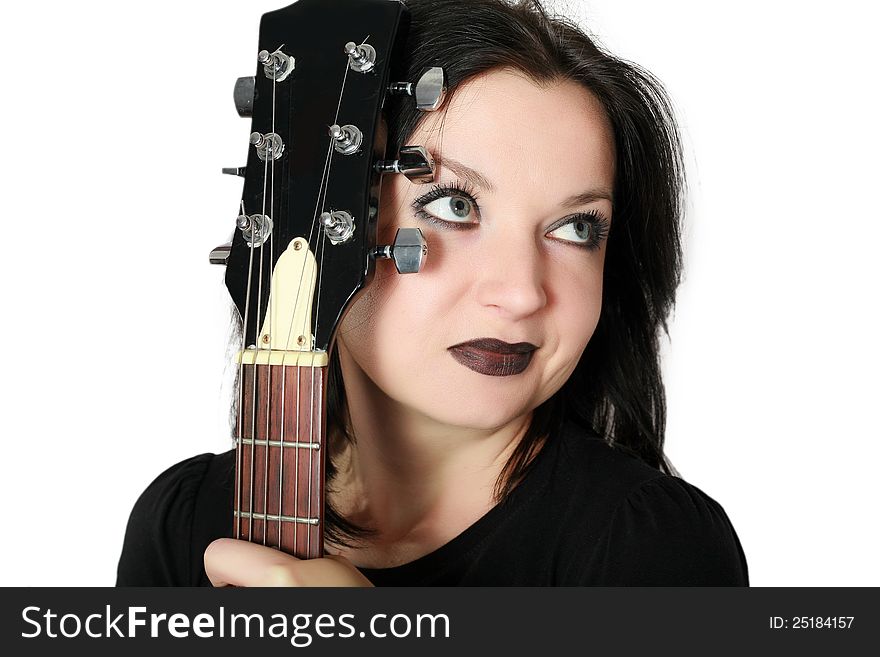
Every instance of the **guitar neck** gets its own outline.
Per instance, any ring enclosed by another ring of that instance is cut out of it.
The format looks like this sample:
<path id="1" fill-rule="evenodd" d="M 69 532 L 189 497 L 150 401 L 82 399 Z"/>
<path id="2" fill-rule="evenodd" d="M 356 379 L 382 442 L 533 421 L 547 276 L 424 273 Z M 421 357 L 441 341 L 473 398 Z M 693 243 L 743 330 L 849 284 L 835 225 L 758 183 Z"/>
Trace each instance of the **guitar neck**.
<path id="1" fill-rule="evenodd" d="M 279 352 L 257 352 L 257 357 L 240 364 L 240 393 L 236 433 L 236 469 L 233 537 L 269 546 L 303 559 L 323 557 L 324 515 L 324 495 L 327 365 L 270 364 L 280 359 L 271 358 Z"/>
<path id="2" fill-rule="evenodd" d="M 400 174 L 420 183 L 433 181 L 433 160 L 423 147 L 405 146 L 396 159 L 385 159 L 386 132 L 381 130 L 385 98 L 390 93 L 412 95 L 419 109 L 429 111 L 438 108 L 446 85 L 437 67 L 411 82 L 392 77 L 392 64 L 404 71 L 403 51 L 408 21 L 407 7 L 398 0 L 297 0 L 287 7 L 262 15 L 255 75 L 238 79 L 235 96 L 239 115 L 251 117 L 247 166 L 232 170 L 245 175 L 232 241 L 212 251 L 212 262 L 226 265 L 226 283 L 241 319 L 243 350 L 240 357 L 236 468 L 232 536 L 276 548 L 300 558 L 323 557 L 327 366 L 335 332 L 351 301 L 373 278 L 376 258 L 392 258 L 399 273 L 417 272 L 428 251 L 418 228 L 399 228 L 393 244 L 377 244 L 381 175 Z"/>

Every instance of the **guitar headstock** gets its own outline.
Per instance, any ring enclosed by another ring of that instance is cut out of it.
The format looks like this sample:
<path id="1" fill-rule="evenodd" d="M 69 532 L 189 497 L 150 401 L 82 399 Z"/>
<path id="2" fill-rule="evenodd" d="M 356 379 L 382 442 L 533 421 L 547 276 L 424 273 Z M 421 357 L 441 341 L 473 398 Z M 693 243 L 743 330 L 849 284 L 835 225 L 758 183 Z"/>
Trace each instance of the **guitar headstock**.
<path id="1" fill-rule="evenodd" d="M 385 160 L 385 135 L 380 129 L 383 106 L 388 93 L 415 95 L 420 109 L 435 110 L 443 100 L 443 72 L 432 68 L 416 85 L 391 81 L 406 36 L 407 10 L 399 0 L 299 0 L 292 5 L 263 15 L 261 22 L 256 76 L 238 79 L 234 97 L 240 114 L 252 117 L 249 151 L 246 168 L 228 171 L 244 176 L 244 186 L 233 241 L 212 253 L 212 262 L 227 264 L 226 284 L 243 320 L 245 343 L 259 348 L 328 351 L 335 329 L 353 296 L 372 279 L 376 257 L 393 257 L 400 271 L 417 271 L 428 250 L 419 232 L 401 234 L 394 245 L 377 245 L 380 180 L 384 173 L 403 173 L 413 180 L 433 180 L 433 160 L 425 150 L 407 146 L 396 159 Z M 271 325 L 266 318 L 291 305 L 289 324 L 296 313 L 296 326 Z"/>

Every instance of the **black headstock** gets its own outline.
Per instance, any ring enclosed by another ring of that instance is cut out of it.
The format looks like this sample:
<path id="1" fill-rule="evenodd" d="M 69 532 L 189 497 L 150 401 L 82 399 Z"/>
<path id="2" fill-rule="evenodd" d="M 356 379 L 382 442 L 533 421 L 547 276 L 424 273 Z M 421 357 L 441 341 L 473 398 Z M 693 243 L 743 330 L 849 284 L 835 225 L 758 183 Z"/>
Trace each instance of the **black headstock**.
<path id="1" fill-rule="evenodd" d="M 265 14 L 261 21 L 257 70 L 253 82 L 243 78 L 235 90 L 240 113 L 252 115 L 251 138 L 237 228 L 225 261 L 227 287 L 244 321 L 245 345 L 261 346 L 261 328 L 266 315 L 275 264 L 297 237 L 299 250 L 306 245 L 315 258 L 317 286 L 308 329 L 313 349 L 328 351 L 334 330 L 351 299 L 372 278 L 375 256 L 388 256 L 388 249 L 376 249 L 381 170 L 387 170 L 384 135 L 380 131 L 381 111 L 397 61 L 396 52 L 405 37 L 407 18 L 405 6 L 397 0 L 299 0 L 288 7 Z M 297 280 L 287 291 L 300 289 Z"/>

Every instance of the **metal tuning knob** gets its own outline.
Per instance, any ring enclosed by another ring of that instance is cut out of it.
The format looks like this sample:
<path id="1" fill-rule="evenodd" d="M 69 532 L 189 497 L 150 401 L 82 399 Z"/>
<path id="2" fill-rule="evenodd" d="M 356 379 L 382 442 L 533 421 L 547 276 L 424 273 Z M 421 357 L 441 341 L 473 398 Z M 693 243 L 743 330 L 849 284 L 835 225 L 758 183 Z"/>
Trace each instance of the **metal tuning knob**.
<path id="1" fill-rule="evenodd" d="M 262 214 L 258 214 L 248 215 L 243 213 L 237 216 L 236 223 L 237 227 L 241 230 L 244 240 L 249 247 L 260 247 L 268 240 L 273 228 L 273 222 L 269 216 Z"/>
<path id="2" fill-rule="evenodd" d="M 284 144 L 280 136 L 275 133 L 266 133 L 265 135 L 255 131 L 251 133 L 249 141 L 256 148 L 258 156 L 262 161 L 274 160 L 278 159 L 282 156 L 284 149 Z"/>
<path id="3" fill-rule="evenodd" d="M 398 94 L 414 96 L 418 110 L 426 112 L 437 110 L 442 104 L 447 90 L 444 70 L 440 67 L 433 67 L 426 70 L 415 84 L 411 82 L 394 82 L 389 87 L 389 93 Z"/>
<path id="4" fill-rule="evenodd" d="M 376 61 L 376 50 L 370 45 L 365 43 L 358 46 L 355 42 L 346 42 L 344 49 L 349 58 L 349 65 L 351 69 L 357 72 L 366 73 L 372 69 Z"/>
<path id="5" fill-rule="evenodd" d="M 354 234 L 355 227 L 353 218 L 347 211 L 335 211 L 333 212 L 323 212 L 319 217 L 327 236 L 334 245 L 346 242 L 350 240 Z"/>
<path id="6" fill-rule="evenodd" d="M 397 160 L 386 160 L 378 161 L 375 165 L 375 170 L 381 174 L 394 173 L 403 173 L 410 181 L 423 184 L 434 182 L 435 168 L 433 157 L 423 146 L 405 146 L 401 149 Z"/>
<path id="7" fill-rule="evenodd" d="M 236 80 L 233 93 L 233 97 L 237 112 L 242 117 L 252 117 L 253 103 L 255 95 L 255 76 L 241 77 Z"/>
<path id="8" fill-rule="evenodd" d="M 356 126 L 352 125 L 339 126 L 337 123 L 329 127 L 328 134 L 334 139 L 334 147 L 336 151 L 345 155 L 349 155 L 355 153 L 359 150 L 363 140 L 363 134 Z"/>
<path id="9" fill-rule="evenodd" d="M 271 53 L 266 50 L 261 50 L 258 54 L 258 60 L 263 66 L 264 75 L 275 82 L 280 82 L 286 79 L 295 68 L 295 58 L 288 56 L 279 49 Z"/>
<path id="10" fill-rule="evenodd" d="M 226 265 L 231 251 L 232 246 L 230 242 L 216 247 L 210 252 L 209 258 L 210 264 L 221 265 Z"/>
<path id="11" fill-rule="evenodd" d="M 423 265 L 428 251 L 426 242 L 419 228 L 402 228 L 397 231 L 393 245 L 383 245 L 377 246 L 374 255 L 376 259 L 393 259 L 398 273 L 402 274 L 419 272 Z"/>

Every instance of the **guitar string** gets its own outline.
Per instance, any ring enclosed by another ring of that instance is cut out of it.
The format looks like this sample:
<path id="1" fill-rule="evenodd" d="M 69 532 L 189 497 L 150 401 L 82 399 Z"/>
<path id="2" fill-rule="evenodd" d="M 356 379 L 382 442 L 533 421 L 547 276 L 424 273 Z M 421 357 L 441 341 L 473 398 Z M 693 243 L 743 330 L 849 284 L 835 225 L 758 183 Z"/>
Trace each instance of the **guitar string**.
<path id="1" fill-rule="evenodd" d="M 327 237 L 326 231 L 321 231 L 321 254 L 320 258 L 317 303 L 314 319 L 314 325 L 313 334 L 317 334 L 317 327 L 320 309 L 321 295 Z M 311 401 L 312 413 L 310 413 L 310 442 L 314 440 L 313 430 L 314 416 L 315 366 L 311 370 Z M 340 109 L 348 74 L 350 67 L 346 58 L 345 69 L 341 90 L 333 123 L 338 125 Z M 314 450 L 310 450 L 309 455 L 310 466 L 309 471 L 309 518 L 312 514 L 311 503 L 313 498 L 312 491 L 312 481 L 314 470 L 313 455 Z M 326 212 L 326 197 L 329 186 L 330 166 L 328 166 L 327 175 L 328 180 L 324 190 L 321 206 Z M 319 556 L 323 551 L 323 545 L 316 545 L 314 549 L 318 552 L 313 556 Z M 323 412 L 319 410 L 319 418 L 323 423 Z M 319 425 L 319 439 L 324 427 Z M 322 448 L 326 448 L 326 434 Z M 326 391 L 322 384 L 322 393 L 326 395 Z M 308 537 L 311 542 L 311 530 Z M 307 549 L 311 553 L 311 544 Z M 324 513 L 322 508 L 319 512 Z M 320 484 L 320 475 L 318 485 Z"/>
<path id="2" fill-rule="evenodd" d="M 248 542 L 254 542 L 253 532 L 254 516 L 254 491 L 256 468 L 255 462 L 257 437 L 256 430 L 257 406 L 258 353 L 262 348 L 260 332 L 261 325 L 260 316 L 260 310 L 262 303 L 262 288 L 264 273 L 265 249 L 261 247 L 260 257 L 257 300 L 254 331 L 256 342 L 255 356 L 253 366 L 252 413 L 251 421 L 252 429 L 249 493 L 249 521 Z M 272 158 L 274 167 L 274 141 L 270 140 L 264 162 L 261 211 L 262 216 L 266 217 L 266 196 L 269 166 L 269 159 Z M 251 238 L 253 243 L 257 239 L 256 226 L 251 225 Z M 274 131 L 274 124 L 271 130 Z M 265 526 L 265 517 L 263 521 Z"/>
<path id="3" fill-rule="evenodd" d="M 315 314 L 313 334 L 317 334 L 317 326 L 319 315 L 324 264 L 324 256 L 326 252 L 326 231 L 322 231 L 321 246 L 321 260 L 319 268 L 318 293 L 318 300 Z M 348 58 L 346 60 L 342 85 L 334 119 L 334 124 L 338 125 L 340 109 L 348 74 L 350 68 Z M 309 517 L 311 517 L 312 483 L 312 474 L 314 470 L 312 463 L 312 450 L 310 450 L 309 489 Z M 322 382 L 322 393 L 326 396 L 326 387 L 329 382 L 329 362 L 325 369 L 327 376 Z M 314 387 L 315 369 L 313 365 L 311 373 L 312 383 L 311 387 L 312 401 L 312 409 L 314 409 Z M 330 168 L 328 166 L 327 173 L 328 182 L 325 188 L 321 206 L 325 208 L 327 189 L 329 185 Z M 319 426 L 319 432 L 324 431 L 324 449 L 329 441 L 326 434 L 326 427 Z M 312 438 L 312 428 L 314 413 L 310 413 L 310 442 Z M 314 547 L 322 553 L 324 545 L 319 545 Z M 319 417 L 323 422 L 324 414 L 319 411 Z M 369 38 L 369 34 L 360 44 L 365 44 Z M 310 531 L 308 539 L 312 537 Z M 329 458 L 325 453 L 324 458 Z M 311 546 L 307 549 L 311 552 Z"/>
<path id="4" fill-rule="evenodd" d="M 297 372 L 296 401 L 295 408 L 296 412 L 295 433 L 294 442 L 301 442 L 300 436 L 299 419 L 301 378 L 300 373 L 301 367 L 298 362 L 294 366 Z M 294 467 L 294 504 L 293 517 L 299 516 L 298 492 L 300 448 L 294 447 L 295 462 Z M 302 285 L 308 261 L 307 256 L 303 262 L 303 266 L 298 284 L 293 306 L 296 309 L 299 305 L 299 298 L 302 291 Z M 298 523 L 293 521 L 293 550 L 295 553 L 298 536 Z M 290 344 L 294 324 L 291 320 L 288 329 L 288 333 L 284 342 L 285 348 Z M 328 151 L 322 171 L 320 186 L 321 188 L 326 175 L 329 155 Z M 310 244 L 316 226 L 313 220 L 307 243 Z M 287 364 L 282 360 L 282 378 L 286 380 Z M 286 423 L 285 407 L 282 407 L 281 424 L 283 428 Z M 283 497 L 283 479 L 281 471 L 279 477 L 279 488 Z M 320 202 L 319 198 L 316 208 Z"/>
<path id="5" fill-rule="evenodd" d="M 303 444 L 300 425 L 301 393 L 302 380 L 301 375 L 302 366 L 298 359 L 296 366 L 295 443 Z M 294 467 L 294 504 L 293 517 L 302 517 L 300 506 L 299 491 L 300 467 L 300 447 L 293 448 L 295 458 Z M 324 186 L 329 170 L 329 163 L 332 146 L 332 142 L 326 155 L 319 186 L 319 200 L 316 204 L 316 216 L 320 201 L 320 191 Z M 303 283 L 306 270 L 310 262 L 306 255 L 303 259 L 303 264 L 295 298 L 294 309 L 299 306 L 299 298 L 303 290 Z M 298 522 L 293 521 L 293 549 L 296 553 L 298 540 Z M 313 219 L 307 241 L 311 251 L 311 243 L 317 224 Z M 288 332 L 286 344 L 290 344 L 290 339 L 293 334 L 294 323 L 292 320 L 288 327 Z M 282 407 L 282 427 L 286 424 L 285 411 Z M 282 489 L 283 483 L 279 473 L 279 489 Z M 305 337 L 305 332 L 299 333 Z"/>
<path id="6" fill-rule="evenodd" d="M 312 246 L 312 239 L 315 229 L 318 225 L 319 211 L 326 196 L 326 186 L 329 181 L 329 174 L 332 161 L 333 141 L 332 136 L 329 141 L 318 192 L 313 218 L 307 243 L 308 243 L 310 250 Z M 340 95 L 338 101 L 334 123 L 338 123 L 338 115 L 349 69 L 348 60 L 346 57 L 346 64 L 341 87 Z M 306 268 L 304 266 L 301 274 L 297 292 L 295 307 L 298 303 L 299 295 L 301 290 Z M 294 328 L 292 321 L 288 328 L 287 341 L 288 345 Z M 304 316 L 301 334 L 304 334 L 309 318 Z"/>
<path id="7" fill-rule="evenodd" d="M 308 452 L 309 458 L 308 471 L 308 488 L 307 505 L 305 517 L 310 519 L 312 515 L 312 494 L 313 450 L 310 446 L 314 443 L 313 420 L 315 411 L 314 406 L 315 398 L 314 394 L 315 366 L 313 360 L 309 368 L 310 373 L 309 408 L 308 416 L 309 420 L 309 436 L 308 443 L 310 447 Z M 323 191 L 319 190 L 320 197 L 316 211 L 316 219 L 319 213 L 318 209 L 323 208 L 326 197 L 326 190 L 329 184 L 329 178 L 332 162 L 333 143 L 331 137 L 328 149 L 321 187 Z M 307 528 L 306 541 L 306 554 L 311 558 L 311 540 L 312 528 L 310 524 Z M 326 232 L 319 228 L 314 251 L 317 256 L 318 244 L 323 244 Z M 315 310 L 315 329 L 317 325 L 317 319 L 320 303 L 320 285 L 316 289 L 318 301 Z M 308 328 L 309 318 L 303 314 L 303 335 Z M 320 267 L 318 272 L 319 278 L 323 273 Z M 315 337 L 316 331 L 311 331 L 311 335 Z M 321 258 L 321 268 L 324 262 Z M 311 349 L 314 353 L 314 343 Z"/>
<path id="8" fill-rule="evenodd" d="M 271 450 L 270 443 L 270 430 L 272 378 L 271 352 L 275 320 L 275 305 L 273 299 L 270 272 L 270 281 L 268 297 L 269 337 L 269 358 L 266 367 L 267 382 L 266 405 L 266 423 L 265 427 L 266 445 L 264 449 L 263 508 L 263 545 L 267 545 L 268 521 L 269 458 Z M 271 134 L 275 135 L 276 125 L 276 104 L 277 70 L 273 65 L 272 70 Z M 270 171 L 269 220 L 273 220 L 274 214 L 274 198 L 275 164 L 274 152 Z M 274 241 L 274 225 L 269 237 L 270 245 L 269 254 L 270 260 L 269 264 L 270 270 L 275 262 Z M 280 511 L 279 513 L 279 526 L 280 522 Z"/>
<path id="9" fill-rule="evenodd" d="M 332 163 L 333 141 L 332 136 L 329 141 L 318 192 L 307 244 L 312 248 L 312 238 L 318 225 L 319 211 L 325 198 Z M 299 501 L 298 486 L 300 475 L 300 448 L 296 447 L 294 451 L 295 455 L 294 498 L 297 506 L 294 510 L 294 516 L 299 516 Z M 309 444 L 313 444 L 314 382 L 314 360 L 310 366 L 312 372 L 310 394 L 310 421 Z M 299 423 L 301 377 L 301 366 L 297 365 L 297 396 L 296 441 L 301 443 Z M 309 447 L 309 497 L 306 517 L 311 519 L 311 510 L 313 455 L 314 450 Z M 334 121 L 338 124 L 338 117 L 349 68 L 347 57 Z M 294 307 L 297 308 L 308 261 L 307 256 L 304 260 L 296 295 Z M 298 523 L 294 521 L 294 552 L 298 542 Z M 309 318 L 304 314 L 302 331 L 300 335 L 306 336 L 305 330 L 308 326 Z M 289 344 L 295 323 L 290 323 L 286 343 Z M 309 528 L 307 535 L 307 551 L 310 551 L 311 533 Z M 282 409 L 282 426 L 286 423 Z M 317 328 L 317 314 L 314 324 Z M 319 295 L 318 308 L 321 301 Z M 325 236 L 324 231 L 319 231 Z M 314 352 L 314 344 L 311 351 Z"/>
<path id="10" fill-rule="evenodd" d="M 255 462 L 256 426 L 256 395 L 258 375 L 257 359 L 255 358 L 253 371 L 251 453 L 251 473 L 249 491 L 249 526 L 248 539 L 253 541 Z M 264 493 L 263 518 L 263 543 L 266 544 L 268 517 L 267 497 L 268 493 L 268 464 L 270 447 L 269 422 L 271 402 L 271 366 L 267 364 L 267 412 Z M 255 315 L 255 333 L 258 337 L 257 350 L 263 349 L 259 339 L 260 320 L 259 313 L 262 297 L 263 264 L 265 252 L 261 251 L 259 280 L 258 284 L 257 307 Z M 252 288 L 253 265 L 253 255 L 256 235 L 252 226 L 249 270 L 245 314 L 245 320 L 249 314 L 250 293 Z M 322 194 L 319 188 L 319 208 L 322 196 L 325 201 L 332 158 L 332 137 L 321 181 Z M 284 452 L 283 439 L 280 446 L 279 501 L 279 548 L 281 541 L 281 524 L 283 493 L 281 487 L 283 468 Z M 310 388 L 311 405 L 310 410 L 310 444 L 313 444 L 314 430 L 313 414 L 314 410 L 314 364 L 312 364 L 312 384 Z M 241 515 L 241 482 L 239 477 L 237 484 L 237 505 L 239 516 L 235 537 L 240 537 Z M 314 450 L 310 449 L 309 488 L 308 517 L 311 518 L 311 498 Z M 265 217 L 266 193 L 266 184 L 268 176 L 268 156 L 264 163 L 262 213 Z M 349 68 L 347 60 L 334 123 L 338 122 L 338 114 Z M 275 106 L 276 84 L 275 76 L 273 70 L 272 134 L 275 130 Z M 243 386 L 240 386 L 239 421 L 239 433 L 243 434 L 243 404 L 241 398 Z M 274 211 L 274 156 L 273 159 L 270 210 L 270 218 Z M 321 262 L 320 281 L 322 281 L 324 252 L 326 245 L 326 232 L 321 238 Z M 284 421 L 284 365 L 282 361 L 282 436 Z M 274 259 L 274 235 L 270 233 L 270 264 Z M 237 446 L 237 462 L 241 473 L 241 434 Z M 270 290 L 268 313 L 273 317 L 273 309 Z M 311 238 L 316 226 L 313 220 L 308 242 L 311 248 Z M 298 367 L 297 398 L 299 402 L 300 372 Z M 297 448 L 296 484 L 299 478 L 298 466 L 299 456 Z M 298 297 L 305 270 L 304 266 L 297 293 Z M 307 549 L 310 553 L 311 531 L 308 535 Z M 297 418 L 297 442 L 299 439 L 298 416 Z M 240 364 L 240 376 L 242 372 L 243 364 Z M 242 200 L 242 211 L 244 214 L 244 205 Z M 317 315 L 314 322 L 317 328 Z M 246 330 L 243 342 L 246 342 Z M 315 220 L 318 213 L 316 207 Z M 318 308 L 320 304 L 319 295 Z M 289 338 L 291 326 L 288 333 Z M 296 532 L 296 522 L 294 528 Z"/>
<path id="11" fill-rule="evenodd" d="M 323 273 L 324 255 L 326 247 L 326 231 L 320 230 L 320 248 L 316 245 L 315 251 L 320 250 L 320 262 L 318 269 L 317 302 L 314 315 L 314 326 L 312 330 L 312 335 L 317 335 L 317 324 L 320 310 L 321 288 Z M 314 362 L 310 368 L 310 401 L 309 424 L 309 444 L 313 444 L 314 438 L 315 388 L 315 369 Z M 314 469 L 313 454 L 314 450 L 310 448 L 309 453 L 308 484 L 308 500 L 307 517 L 312 518 L 312 482 Z M 319 204 L 319 208 L 325 208 L 327 190 L 329 186 L 329 181 L 332 159 L 332 137 L 328 153 L 328 163 L 325 173 L 326 180 L 322 196 Z M 306 553 L 312 557 L 311 537 L 312 531 L 309 525 L 307 537 Z M 348 67 L 346 62 L 346 73 L 343 79 L 343 91 L 347 75 Z M 339 106 L 338 105 L 334 124 L 338 121 Z"/>
<path id="12" fill-rule="evenodd" d="M 249 491 L 249 523 L 248 540 L 253 540 L 253 525 L 254 519 L 253 506 L 256 430 L 256 394 L 258 374 L 256 354 L 255 355 L 253 374 L 251 433 L 251 473 Z M 238 413 L 237 468 L 241 475 L 237 480 L 237 502 L 238 520 L 236 524 L 236 539 L 241 537 L 241 480 L 243 473 L 241 469 L 243 432 L 243 385 L 239 385 Z M 308 244 L 311 249 L 311 238 L 316 227 L 317 211 L 326 197 L 332 160 L 332 138 L 331 138 L 318 195 L 319 199 L 309 236 Z M 242 353 L 246 350 L 247 334 L 246 327 L 252 290 L 253 262 L 256 234 L 252 225 L 247 287 L 245 305 L 245 328 L 242 341 Z M 266 531 L 268 520 L 268 510 L 265 498 L 268 490 L 269 426 L 269 409 L 271 402 L 271 385 L 267 383 L 267 412 L 266 477 L 264 485 L 263 543 L 266 544 Z M 279 548 L 281 543 L 281 522 L 283 497 L 282 478 L 284 459 L 283 437 L 284 433 L 284 387 L 286 376 L 282 373 L 282 439 L 280 447 L 279 500 Z M 262 294 L 264 251 L 261 251 L 255 321 L 256 348 L 260 351 L 260 309 Z M 320 248 L 321 253 L 318 288 L 318 304 L 315 315 L 315 332 L 317 327 L 326 240 L 326 232 L 322 233 Z M 311 396 L 309 442 L 313 445 L 314 429 L 314 374 L 315 366 L 313 361 L 311 368 L 311 375 L 310 398 Z M 311 510 L 313 463 L 313 449 L 310 450 L 308 518 L 311 518 Z M 350 63 L 346 60 L 345 72 L 338 102 L 334 123 L 338 125 L 338 117 Z M 262 207 L 262 215 L 265 216 L 266 196 L 266 184 L 268 176 L 268 157 L 264 163 Z M 272 133 L 275 133 L 275 102 L 276 82 L 273 70 Z M 270 216 L 274 213 L 274 157 L 273 157 Z M 270 235 L 270 266 L 274 259 L 274 230 Z M 296 469 L 295 490 L 299 481 L 299 449 L 295 448 L 297 460 Z M 297 367 L 297 407 L 299 407 L 300 389 L 300 367 Z M 271 295 L 270 290 L 268 313 L 274 319 Z M 299 415 L 296 417 L 296 439 L 299 443 Z M 240 362 L 239 379 L 243 383 L 243 358 Z M 305 271 L 304 265 L 297 291 L 298 298 Z M 308 535 L 307 551 L 311 551 L 311 531 Z M 245 214 L 244 200 L 241 201 L 242 214 Z M 286 372 L 286 363 L 282 362 L 282 372 Z M 271 383 L 271 366 L 267 373 Z M 288 331 L 288 342 L 292 328 L 292 324 Z M 294 533 L 297 528 L 294 522 Z"/>
<path id="13" fill-rule="evenodd" d="M 320 303 L 320 293 L 323 274 L 323 266 L 324 254 L 326 250 L 326 233 L 322 231 L 321 244 L 321 262 L 319 270 L 318 291 L 319 291 L 318 300 L 315 316 L 315 331 L 317 327 L 317 320 Z M 316 367 L 311 366 L 311 411 L 309 416 L 310 420 L 310 443 L 314 440 L 313 431 L 314 406 L 315 398 L 314 392 L 315 386 L 315 373 Z M 309 449 L 309 494 L 308 498 L 309 502 L 308 517 L 311 517 L 312 487 L 312 478 L 314 470 L 313 457 L 314 449 Z M 309 544 L 307 548 L 308 553 L 311 554 L 311 528 L 308 535 L 309 539 Z M 316 550 L 323 550 L 323 546 L 315 546 Z M 319 410 L 319 418 L 323 418 L 323 413 Z M 319 425 L 319 441 L 321 427 Z M 326 438 L 323 447 L 326 448 Z"/>
<path id="14" fill-rule="evenodd" d="M 315 311 L 315 324 L 312 332 L 317 336 L 321 305 L 321 293 L 324 277 L 324 257 L 327 247 L 327 231 L 321 231 L 321 261 L 318 271 L 318 302 Z M 310 390 L 312 412 L 309 416 L 309 443 L 314 440 L 315 377 L 315 368 L 312 367 L 311 375 L 312 379 Z M 348 79 L 348 72 L 350 68 L 348 59 L 346 59 L 344 72 L 342 78 L 342 87 L 339 93 L 339 99 L 336 104 L 336 113 L 333 119 L 334 124 L 339 125 L 339 112 L 342 105 L 342 99 L 345 92 L 345 84 Z M 312 449 L 309 453 L 309 518 L 312 514 L 311 508 L 312 500 L 312 476 L 314 472 Z M 327 166 L 327 183 L 324 188 L 324 193 L 321 202 L 321 207 L 326 209 L 327 191 L 330 185 L 330 167 Z M 322 375 L 321 393 L 326 395 L 326 385 L 329 378 Z M 307 550 L 311 555 L 311 530 L 309 536 L 309 543 Z M 314 549 L 323 552 L 324 545 L 316 545 Z M 321 424 L 318 428 L 319 438 L 324 428 Z M 323 423 L 324 415 L 320 411 L 319 418 Z M 326 449 L 327 441 L 325 433 L 324 445 Z M 366 43 L 369 35 L 360 44 Z M 328 458 L 325 454 L 320 458 Z M 321 538 L 320 530 L 317 538 Z M 318 476 L 320 486 L 320 472 Z"/>
<path id="15" fill-rule="evenodd" d="M 286 366 L 282 357 L 281 374 L 281 412 L 280 433 L 279 456 L 278 498 L 278 515 L 279 519 L 277 525 L 278 534 L 277 545 L 278 549 L 282 549 L 282 529 L 283 523 L 281 519 L 283 516 L 283 492 L 284 464 L 285 450 L 284 446 L 285 436 L 285 426 L 284 422 L 285 410 L 286 378 Z"/>
<path id="16" fill-rule="evenodd" d="M 236 506 L 237 516 L 235 538 L 241 538 L 242 512 L 242 480 L 244 476 L 242 465 L 242 454 L 244 435 L 244 358 L 239 361 L 239 396 L 237 413 L 236 468 L 239 473 L 236 483 Z M 251 437 L 251 448 L 249 488 L 249 519 L 248 540 L 253 542 L 253 521 L 256 427 L 256 395 L 258 375 L 256 352 L 252 372 Z M 245 327 L 242 337 L 242 355 L 247 350 L 247 323 L 253 286 L 253 263 L 256 234 L 252 225 L 244 315 Z M 282 443 L 280 447 L 279 498 L 279 518 L 282 517 L 284 452 L 283 443 L 284 421 L 284 391 L 286 364 L 282 360 Z M 260 322 L 259 311 L 261 306 L 264 252 L 261 251 L 257 301 L 255 316 L 255 334 L 257 338 L 256 350 L 263 348 L 259 345 Z M 264 162 L 262 213 L 265 217 L 268 157 Z M 268 491 L 268 428 L 269 406 L 271 398 L 267 393 L 267 430 L 265 491 Z M 272 133 L 275 133 L 275 109 L 276 81 L 273 69 Z M 329 173 L 329 158 L 332 148 L 332 140 L 322 175 L 322 188 Z M 273 159 L 270 216 L 274 213 L 274 156 Z M 263 537 L 265 545 L 268 508 L 264 500 Z M 270 235 L 270 259 L 274 262 L 274 230 Z M 297 371 L 297 407 L 299 407 L 300 385 L 300 370 L 298 366 Z M 296 449 L 296 469 L 295 488 L 299 478 L 299 450 Z M 297 441 L 299 441 L 299 417 L 297 417 L 296 427 Z M 247 216 L 243 198 L 241 204 L 241 213 Z M 269 303 L 269 313 L 274 312 L 270 292 Z M 304 267 L 297 292 L 298 298 L 305 269 Z M 281 523 L 279 519 L 279 548 L 281 546 Z M 348 69 L 347 63 L 343 80 L 343 91 Z M 314 221 L 309 236 L 309 245 L 315 226 Z M 268 375 L 271 382 L 271 366 Z M 288 332 L 288 342 L 290 335 L 291 325 Z M 341 91 L 337 112 L 341 101 Z M 296 533 L 296 522 L 293 529 Z"/>
<path id="17" fill-rule="evenodd" d="M 301 386 L 301 368 L 297 363 L 296 370 L 297 377 L 296 398 L 296 419 L 295 423 L 296 429 L 296 435 L 295 440 L 298 444 L 300 440 L 300 408 Z M 299 448 L 295 446 L 294 451 L 295 456 L 294 485 L 294 517 L 299 516 L 299 489 L 298 485 L 299 481 Z M 293 541 L 292 550 L 296 552 L 298 533 L 298 524 L 295 520 L 293 523 Z"/>
<path id="18" fill-rule="evenodd" d="M 238 475 L 236 479 L 236 510 L 238 514 L 235 525 L 236 527 L 235 538 L 240 540 L 242 519 L 241 493 L 243 473 L 242 462 L 242 442 L 244 438 L 244 413 L 243 409 L 244 371 L 244 355 L 246 348 L 246 334 L 252 285 L 253 262 L 255 248 L 252 240 L 249 251 L 249 262 L 243 325 L 241 354 L 239 364 L 239 398 L 237 416 L 238 439 L 236 445 L 236 471 Z M 245 201 L 241 199 L 241 213 L 246 216 Z"/>
<path id="19" fill-rule="evenodd" d="M 317 303 L 314 315 L 314 326 L 311 334 L 316 335 L 319 316 L 323 275 L 327 236 L 326 231 L 321 231 L 320 262 L 318 274 L 317 297 Z M 311 386 L 310 390 L 311 402 L 309 418 L 310 422 L 310 443 L 314 442 L 315 371 L 314 363 L 311 369 Z M 312 483 L 314 471 L 313 454 L 314 450 L 310 449 L 309 454 L 309 474 L 308 517 L 312 518 Z M 345 67 L 341 89 L 334 118 L 334 124 L 338 125 L 340 109 L 348 74 L 350 68 L 348 58 L 346 58 Z M 326 175 L 327 179 L 321 201 L 321 206 L 326 212 L 326 199 L 332 163 L 332 152 Z M 311 527 L 308 535 L 307 552 L 311 555 L 312 550 L 311 541 Z M 313 556 L 319 556 L 323 551 L 323 545 L 316 545 L 315 550 L 321 552 Z M 323 412 L 319 411 L 319 418 L 323 421 Z M 319 426 L 319 442 L 323 426 Z M 326 434 L 323 446 L 326 450 Z M 322 393 L 327 393 L 322 384 Z"/>
<path id="20" fill-rule="evenodd" d="M 281 374 L 281 416 L 280 443 L 278 447 L 279 473 L 278 518 L 277 524 L 278 530 L 278 540 L 277 545 L 278 549 L 282 549 L 283 488 L 282 489 L 284 462 L 284 414 L 285 374 L 284 361 L 282 355 Z M 268 418 L 271 415 L 267 406 L 267 414 L 266 477 L 264 485 L 267 495 L 269 486 L 268 471 L 271 436 L 269 430 L 270 426 Z M 273 88 L 272 117 L 273 133 L 275 128 L 276 96 L 276 81 L 275 72 L 273 67 Z M 272 309 L 272 318 L 270 331 L 273 331 L 276 324 L 275 305 Z M 272 211 L 274 217 L 274 168 L 273 166 L 272 179 Z M 292 153 L 292 134 L 288 135 L 288 153 Z M 264 509 L 267 519 L 265 525 L 268 526 L 268 503 L 266 502 Z M 274 244 L 272 263 L 277 262 L 274 256 Z M 271 386 L 268 400 L 271 402 Z M 282 351 L 286 348 L 286 344 L 280 347 Z M 271 363 L 269 367 L 271 382 Z M 264 531 L 264 545 L 266 544 Z M 289 93 L 292 95 L 292 88 Z"/>

